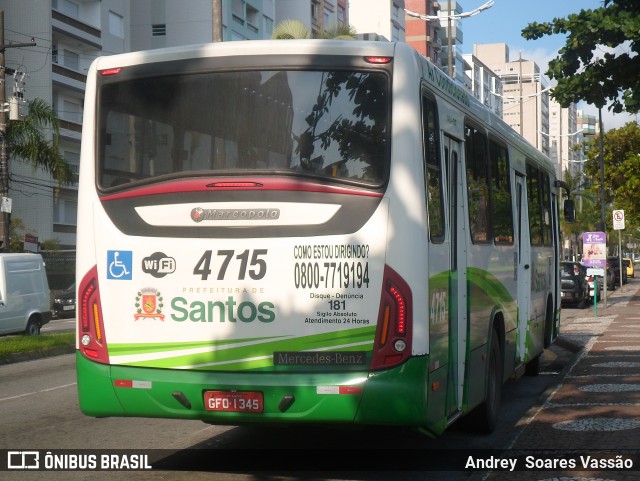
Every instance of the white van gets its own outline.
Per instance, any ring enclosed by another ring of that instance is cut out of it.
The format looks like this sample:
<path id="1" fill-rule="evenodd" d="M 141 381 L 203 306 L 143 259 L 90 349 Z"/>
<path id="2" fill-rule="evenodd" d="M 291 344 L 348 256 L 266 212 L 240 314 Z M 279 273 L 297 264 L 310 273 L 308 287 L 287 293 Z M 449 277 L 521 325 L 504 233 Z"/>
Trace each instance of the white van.
<path id="1" fill-rule="evenodd" d="M 40 254 L 0 253 L 0 334 L 20 332 L 24 331 L 27 335 L 38 335 L 42 326 L 50 321 L 52 316 L 50 308 L 50 293 L 43 259 Z"/>

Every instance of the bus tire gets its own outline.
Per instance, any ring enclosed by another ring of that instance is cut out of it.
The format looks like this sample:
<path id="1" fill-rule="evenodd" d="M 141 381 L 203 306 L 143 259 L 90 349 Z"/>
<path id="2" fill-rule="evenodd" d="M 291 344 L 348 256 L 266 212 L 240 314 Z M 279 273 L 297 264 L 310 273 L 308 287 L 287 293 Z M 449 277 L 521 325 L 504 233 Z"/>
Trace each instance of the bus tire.
<path id="1" fill-rule="evenodd" d="M 25 334 L 31 336 L 40 335 L 41 324 L 40 323 L 38 319 L 34 316 L 32 316 L 29 320 L 26 327 L 25 332 Z"/>
<path id="2" fill-rule="evenodd" d="M 489 351 L 489 360 L 486 381 L 486 399 L 477 407 L 472 411 L 470 420 L 472 428 L 475 431 L 486 434 L 492 433 L 497 424 L 501 402 L 503 376 L 502 357 L 502 351 L 499 342 L 499 337 L 495 329 L 492 332 L 491 344 Z"/>

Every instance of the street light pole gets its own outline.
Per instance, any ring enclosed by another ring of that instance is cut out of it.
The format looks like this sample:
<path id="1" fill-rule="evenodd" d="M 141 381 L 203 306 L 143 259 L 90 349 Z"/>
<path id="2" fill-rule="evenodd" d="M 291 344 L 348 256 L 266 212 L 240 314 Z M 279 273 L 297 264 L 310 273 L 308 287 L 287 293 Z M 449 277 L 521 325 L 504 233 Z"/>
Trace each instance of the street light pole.
<path id="1" fill-rule="evenodd" d="M 605 198 L 604 175 L 604 137 L 602 115 L 602 108 L 598 106 L 599 126 L 599 152 L 600 174 L 601 214 L 600 223 L 606 239 L 605 207 Z M 606 252 L 605 257 L 604 273 L 603 277 L 604 281 L 603 291 L 604 295 L 604 307 L 607 308 L 607 273 Z M 614 285 L 615 283 L 615 274 L 614 276 Z M 622 284 L 622 277 L 621 278 L 621 286 Z M 622 272 L 619 273 L 622 276 Z"/>
<path id="2" fill-rule="evenodd" d="M 600 174 L 601 205 L 601 216 L 600 221 L 601 223 L 602 231 L 606 233 L 605 214 L 605 201 L 604 178 L 604 137 L 602 115 L 602 109 L 601 107 L 598 108 L 599 122 L 599 152 Z"/>

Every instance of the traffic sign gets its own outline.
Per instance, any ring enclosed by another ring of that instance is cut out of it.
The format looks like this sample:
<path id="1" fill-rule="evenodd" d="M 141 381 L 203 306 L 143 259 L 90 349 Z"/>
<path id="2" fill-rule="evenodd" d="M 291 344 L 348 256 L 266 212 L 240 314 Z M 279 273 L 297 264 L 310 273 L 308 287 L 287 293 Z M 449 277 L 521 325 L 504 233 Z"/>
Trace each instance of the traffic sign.
<path id="1" fill-rule="evenodd" d="M 625 221 L 624 210 L 614 210 L 613 213 L 613 226 L 614 230 L 624 230 L 625 228 Z"/>

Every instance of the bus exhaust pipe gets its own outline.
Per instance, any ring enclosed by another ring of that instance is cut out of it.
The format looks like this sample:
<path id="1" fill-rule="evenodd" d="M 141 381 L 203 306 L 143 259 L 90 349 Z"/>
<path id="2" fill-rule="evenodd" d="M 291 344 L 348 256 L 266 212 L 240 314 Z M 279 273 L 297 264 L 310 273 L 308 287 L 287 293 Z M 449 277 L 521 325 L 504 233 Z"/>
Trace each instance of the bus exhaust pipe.
<path id="1" fill-rule="evenodd" d="M 178 391 L 173 391 L 172 395 L 179 403 L 185 407 L 185 408 L 190 410 L 192 406 L 191 403 L 186 396 L 182 392 Z"/>

